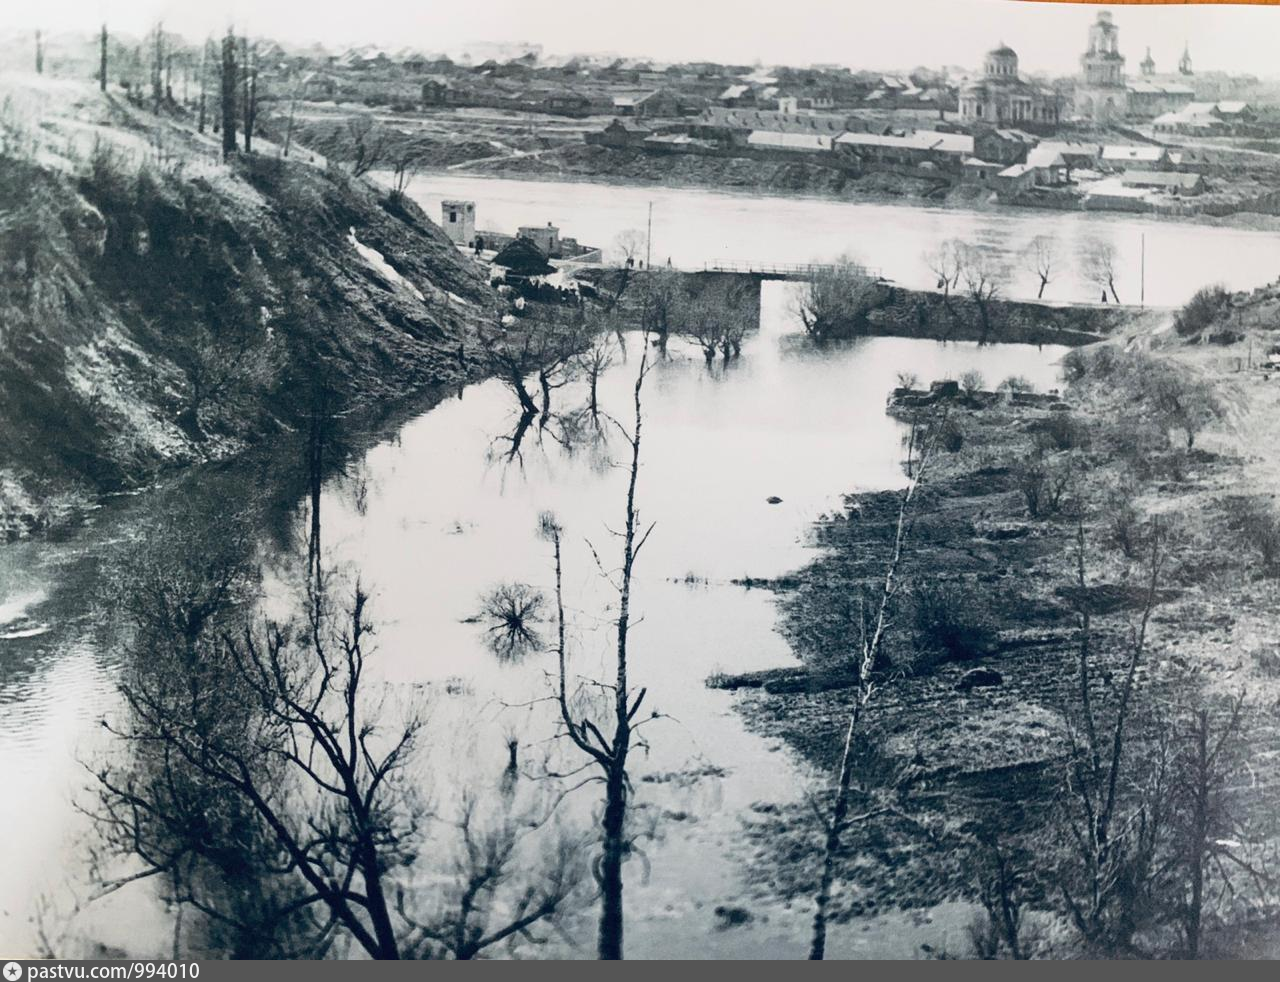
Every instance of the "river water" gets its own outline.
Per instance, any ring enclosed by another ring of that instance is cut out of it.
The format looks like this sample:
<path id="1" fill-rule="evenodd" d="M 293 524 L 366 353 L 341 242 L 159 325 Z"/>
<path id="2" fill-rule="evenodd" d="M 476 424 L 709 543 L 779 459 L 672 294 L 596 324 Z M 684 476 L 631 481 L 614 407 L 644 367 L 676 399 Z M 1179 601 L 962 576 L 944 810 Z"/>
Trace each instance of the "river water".
<path id="1" fill-rule="evenodd" d="M 638 496 L 643 521 L 656 523 L 636 573 L 631 678 L 664 717 L 645 728 L 649 746 L 635 758 L 636 800 L 655 820 L 643 854 L 626 867 L 629 956 L 793 957 L 804 954 L 809 912 L 750 895 L 741 844 L 743 817 L 754 803 L 787 803 L 815 780 L 778 741 L 746 731 L 728 693 L 706 689 L 709 674 L 790 664 L 794 657 L 774 629 L 773 597 L 731 584 L 733 577 L 780 575 L 807 562 L 806 529 L 850 492 L 898 485 L 901 429 L 884 415 L 884 399 L 904 369 L 927 381 L 978 368 L 991 384 L 1017 373 L 1044 389 L 1055 385 L 1061 349 L 882 339 L 817 352 L 800 338 L 785 284 L 764 285 L 760 333 L 748 337 L 740 360 L 708 370 L 697 352 L 674 346 L 670 358 L 657 361 L 645 385 L 645 433 Z M 419 774 L 434 799 L 447 803 L 465 783 L 498 782 L 508 736 L 518 739 L 529 761 L 548 746 L 554 726 L 545 704 L 551 664 L 543 653 L 512 662 L 496 659 L 474 619 L 483 593 L 504 580 L 551 587 L 549 546 L 535 534 L 538 514 L 552 510 L 566 528 L 565 581 L 575 676 L 603 678 L 610 655 L 608 593 L 590 548 L 612 567 L 625 483 L 617 437 L 583 441 L 557 423 L 528 433 L 515 460 L 504 454 L 515 422 L 513 398 L 492 380 L 439 404 L 363 455 L 347 476 L 326 485 L 323 506 L 326 561 L 370 588 L 378 637 L 377 675 L 394 692 L 426 697 L 431 719 Z M 0 823 L 0 953 L 29 953 L 35 941 L 34 911 L 45 903 L 53 923 L 89 891 L 82 879 L 89 831 L 75 808 L 89 783 L 82 764 L 108 749 L 98 719 L 116 709 L 117 655 L 96 630 L 98 558 L 111 552 L 124 517 L 149 508 L 146 496 L 108 505 L 66 542 L 25 542 L 0 549 Z M 550 214 L 585 241 L 605 237 L 655 195 L 655 244 L 685 228 L 687 256 L 711 242 L 744 256 L 754 248 L 734 236 L 770 237 L 749 216 L 765 217 L 747 198 L 578 186 L 523 185 L 452 178 L 421 195 L 469 195 L 504 229 Z M 963 925 L 943 909 L 931 920 L 894 917 L 833 929 L 830 951 L 845 956 L 911 957 L 922 941 L 957 948 Z M 73 930 L 141 957 L 165 952 L 168 922 L 144 890 L 131 890 L 75 919 Z M 627 420 L 640 340 L 634 338 L 599 383 L 603 410 Z M 953 213 L 895 208 L 877 234 L 889 238 L 925 222 L 960 221 Z M 746 907 L 755 917 L 750 927 L 719 931 L 714 911 L 719 905 Z M 588 823 L 599 791 L 587 787 L 568 800 L 567 822 Z M 591 917 L 587 915 L 556 953 L 591 955 Z M 775 202 L 766 214 L 789 215 L 855 206 Z M 1200 255 L 1251 263 L 1258 257 L 1225 247 L 1200 243 Z M 580 408 L 586 393 L 573 385 L 555 394 L 560 409 Z M 900 242 L 875 255 L 882 264 L 915 248 Z M 1168 234 L 1232 236 L 1246 233 L 1189 228 Z M 263 531 L 264 552 L 280 551 L 278 535 Z M 288 588 L 268 579 L 267 592 L 281 600 Z"/>
<path id="2" fill-rule="evenodd" d="M 910 288 L 933 287 L 934 279 L 922 257 L 944 240 L 957 238 L 984 249 L 1002 268 L 1002 294 L 1014 298 L 1035 297 L 1039 283 L 1025 256 L 1030 241 L 1044 235 L 1053 242 L 1054 274 L 1044 299 L 1065 302 L 1099 301 L 1099 288 L 1088 280 L 1083 255 L 1099 243 L 1111 246 L 1116 256 L 1117 292 L 1122 303 L 1138 304 L 1144 287 L 1148 306 L 1183 304 L 1199 286 L 1219 282 L 1236 289 L 1251 288 L 1280 276 L 1280 233 L 1230 227 L 1170 222 L 1130 215 L 1009 208 L 976 211 L 920 205 L 853 203 L 811 198 L 765 197 L 694 190 L 497 179 L 433 173 L 414 180 L 409 189 L 434 220 L 440 216 L 439 200 L 459 198 L 477 202 L 477 228 L 514 234 L 518 226 L 554 223 L 567 235 L 608 250 L 620 229 L 646 229 L 650 202 L 653 206 L 652 261 L 692 269 L 714 262 L 792 263 L 827 262 L 846 254 Z"/>

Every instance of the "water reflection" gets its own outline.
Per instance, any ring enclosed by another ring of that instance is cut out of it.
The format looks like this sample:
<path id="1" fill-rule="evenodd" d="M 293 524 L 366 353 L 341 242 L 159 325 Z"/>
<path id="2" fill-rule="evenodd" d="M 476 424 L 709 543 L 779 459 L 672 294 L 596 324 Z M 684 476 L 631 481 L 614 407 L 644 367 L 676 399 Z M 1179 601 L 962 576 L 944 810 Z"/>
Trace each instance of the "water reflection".
<path id="1" fill-rule="evenodd" d="M 990 380 L 1021 374 L 1042 389 L 1055 384 L 1058 350 L 879 339 L 819 352 L 796 337 L 784 287 L 766 286 L 762 329 L 744 340 L 741 357 L 708 373 L 700 352 L 675 339 L 646 382 L 646 449 L 638 478 L 643 523 L 657 522 L 635 580 L 634 670 L 649 690 L 645 705 L 668 717 L 649 731 L 647 749 L 633 760 L 634 815 L 680 830 L 643 843 L 649 874 L 628 881 L 626 908 L 629 956 L 782 955 L 803 952 L 808 927 L 802 913 L 752 900 L 759 916 L 750 935 L 718 932 L 714 908 L 742 906 L 746 893 L 734 849 L 742 834 L 738 820 L 756 802 L 789 802 L 805 783 L 794 762 L 768 739 L 745 731 L 728 694 L 704 687 L 707 675 L 788 664 L 793 656 L 776 633 L 771 596 L 728 585 L 733 577 L 779 575 L 807 561 L 806 528 L 852 490 L 894 487 L 901 481 L 900 429 L 882 410 L 897 371 L 912 370 L 925 381 L 978 367 Z M 438 791 L 448 816 L 432 841 L 465 845 L 457 794 L 464 787 L 508 794 L 512 739 L 520 751 L 517 797 L 559 793 L 527 778 L 534 772 L 566 773 L 564 758 L 540 760 L 556 715 L 544 702 L 555 663 L 539 650 L 507 663 L 494 658 L 475 622 L 478 600 L 498 582 L 523 583 L 549 597 L 553 588 L 550 548 L 537 532 L 539 514 L 553 510 L 573 533 L 565 538 L 566 627 L 582 676 L 604 677 L 613 651 L 609 592 L 586 542 L 606 542 L 625 492 L 626 471 L 613 465 L 622 445 L 613 417 L 625 417 L 635 377 L 635 343 L 597 378 L 596 414 L 581 380 L 558 389 L 546 426 L 528 425 L 516 461 L 491 453 L 495 435 L 514 433 L 513 396 L 498 380 L 471 387 L 368 447 L 341 453 L 343 475 L 328 466 L 315 509 L 306 467 L 229 469 L 222 484 L 205 471 L 182 491 L 226 505 L 258 486 L 264 502 L 256 524 L 263 613 L 281 621 L 297 609 L 313 517 L 323 517 L 319 549 L 327 569 L 360 570 L 378 620 L 378 655 L 369 661 L 367 683 L 398 701 L 426 697 L 431 705 L 413 782 Z M 97 714 L 110 710 L 115 651 L 64 623 L 92 607 L 82 589 L 67 595 L 74 563 L 46 545 L 34 561 L 0 571 L 6 602 L 22 587 L 48 598 L 27 605 L 22 616 L 54 626 L 46 636 L 4 642 L 3 697 L 24 708 L 0 723 L 0 768 L 21 807 L 5 808 L 6 825 L 33 860 L 11 857 L 23 888 L 38 881 L 33 865 L 79 870 L 66 844 L 77 826 L 68 807 L 78 740 L 83 757 L 98 738 Z M 164 952 L 172 936 L 157 907 L 136 902 L 96 936 L 144 953 Z M 421 861 L 405 869 L 407 889 L 453 881 L 449 865 Z M 581 925 L 539 951 L 590 955 L 592 927 Z M 591 823 L 591 800 L 574 798 L 564 812 L 571 831 Z M 4 924 L 3 939 L 27 949 L 30 935 L 20 925 Z M 5 895 L 11 909 L 30 910 L 30 895 Z M 59 740 L 33 747 L 31 734 L 57 731 Z M 517 867 L 535 846 L 532 839 L 512 853 Z"/>

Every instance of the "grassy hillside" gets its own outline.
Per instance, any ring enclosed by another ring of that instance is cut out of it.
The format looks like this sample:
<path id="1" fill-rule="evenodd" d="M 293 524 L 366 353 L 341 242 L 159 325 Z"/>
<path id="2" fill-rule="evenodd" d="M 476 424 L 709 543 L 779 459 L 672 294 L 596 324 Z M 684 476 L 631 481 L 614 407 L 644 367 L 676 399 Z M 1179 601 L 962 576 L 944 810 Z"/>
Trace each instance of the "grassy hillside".
<path id="1" fill-rule="evenodd" d="M 7 90 L 0 123 L 0 539 L 53 524 L 75 499 L 143 484 L 165 469 L 227 455 L 302 423 L 319 399 L 353 413 L 459 377 L 474 360 L 465 357 L 476 327 L 490 316 L 492 294 L 480 275 L 413 203 L 329 167 L 281 159 L 272 146 L 221 164 L 209 134 L 200 135 L 182 121 L 152 116 L 110 95 L 60 82 L 52 91 Z"/>

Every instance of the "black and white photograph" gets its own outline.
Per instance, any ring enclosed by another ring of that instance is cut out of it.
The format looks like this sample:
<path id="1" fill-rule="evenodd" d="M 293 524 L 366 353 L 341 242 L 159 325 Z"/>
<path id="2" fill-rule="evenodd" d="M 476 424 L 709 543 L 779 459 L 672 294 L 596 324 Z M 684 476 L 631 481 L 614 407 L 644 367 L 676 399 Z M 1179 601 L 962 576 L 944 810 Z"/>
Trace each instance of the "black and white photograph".
<path id="1" fill-rule="evenodd" d="M 438 0 L 41 0 L 0 10 L 0 959 L 7 982 L 119 963 L 119 978 L 215 978 L 221 960 L 1260 960 L 1280 957 L 1280 38 L 1280 6 L 1014 0 L 637 0 L 628 4 Z"/>

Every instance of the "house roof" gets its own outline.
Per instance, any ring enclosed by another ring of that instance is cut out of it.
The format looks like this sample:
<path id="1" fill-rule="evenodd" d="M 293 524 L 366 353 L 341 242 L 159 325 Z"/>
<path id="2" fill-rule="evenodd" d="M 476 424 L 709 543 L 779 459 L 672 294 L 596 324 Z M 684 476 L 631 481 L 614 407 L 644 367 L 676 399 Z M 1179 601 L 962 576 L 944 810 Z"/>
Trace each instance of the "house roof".
<path id="1" fill-rule="evenodd" d="M 1123 185 L 1132 187 L 1155 186 L 1177 189 L 1194 189 L 1204 182 L 1200 174 L 1168 172 L 1128 172 L 1120 176 L 1120 180 Z"/>
<path id="2" fill-rule="evenodd" d="M 800 133 L 757 130 L 751 132 L 748 137 L 748 144 L 756 147 L 793 150 L 830 151 L 833 147 L 833 139 L 829 136 Z"/>
<path id="3" fill-rule="evenodd" d="M 1242 113 L 1249 108 L 1247 102 L 1241 101 L 1224 101 L 1216 103 L 1216 109 L 1218 113 L 1226 115 L 1234 115 Z"/>
<path id="4" fill-rule="evenodd" d="M 739 98 L 750 90 L 750 85 L 730 85 L 717 97 L 721 99 L 735 99 Z"/>
<path id="5" fill-rule="evenodd" d="M 1164 159 L 1168 153 L 1167 148 L 1160 146 L 1126 146 L 1112 145 L 1103 147 L 1102 157 L 1104 161 L 1135 162 L 1133 161 L 1152 162 Z"/>
<path id="6" fill-rule="evenodd" d="M 608 126 L 616 129 L 620 128 L 630 133 L 651 133 L 650 128 L 632 119 L 628 119 L 614 118 Z"/>
<path id="7" fill-rule="evenodd" d="M 1188 86 L 1178 83 L 1151 82 L 1146 80 L 1136 80 L 1128 83 L 1127 87 L 1131 93 L 1162 95 L 1179 95 L 1194 96 L 1194 90 Z"/>
<path id="8" fill-rule="evenodd" d="M 998 176 L 1006 178 L 1013 178 L 1020 177 L 1027 173 L 1035 170 L 1035 167 L 1029 164 L 1024 164 L 1020 163 L 1011 165 L 1003 170 L 1000 171 Z"/>
<path id="9" fill-rule="evenodd" d="M 641 105 L 658 94 L 656 90 L 637 93 L 622 93 L 614 96 L 612 102 L 613 105 L 620 108 L 627 107 L 635 107 Z"/>
<path id="10" fill-rule="evenodd" d="M 1066 161 L 1063 153 L 1050 146 L 1039 146 L 1029 152 L 1026 162 L 1028 166 L 1037 168 L 1066 167 Z"/>
<path id="11" fill-rule="evenodd" d="M 974 150 L 974 140 L 972 136 L 961 134 L 945 133 L 934 131 L 914 131 L 901 135 L 882 135 L 870 133 L 846 133 L 837 138 L 836 142 L 843 145 L 860 146 L 875 146 L 906 149 L 927 150 L 971 156 Z"/>
<path id="12" fill-rule="evenodd" d="M 542 275 L 553 272 L 554 268 L 547 261 L 547 257 L 535 243 L 524 237 L 516 237 L 493 258 L 493 264 L 502 266 L 519 275 L 531 276 Z"/>

